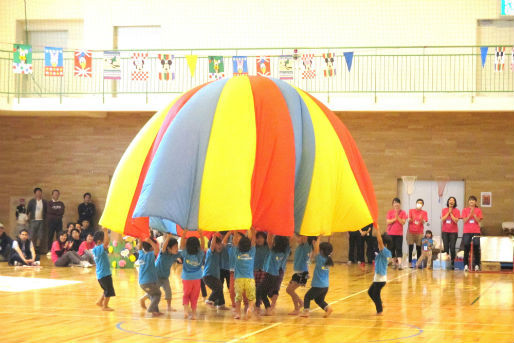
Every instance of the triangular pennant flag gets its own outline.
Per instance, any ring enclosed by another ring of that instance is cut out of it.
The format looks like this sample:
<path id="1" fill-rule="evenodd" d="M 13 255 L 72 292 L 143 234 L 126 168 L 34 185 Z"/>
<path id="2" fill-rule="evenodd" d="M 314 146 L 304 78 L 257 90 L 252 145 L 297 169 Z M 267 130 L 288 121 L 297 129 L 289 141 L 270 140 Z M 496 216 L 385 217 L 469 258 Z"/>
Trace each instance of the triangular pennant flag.
<path id="1" fill-rule="evenodd" d="M 195 73 L 197 61 L 198 56 L 196 55 L 186 55 L 186 59 L 191 75 L 193 78 Z"/>
<path id="2" fill-rule="evenodd" d="M 482 68 L 484 68 L 487 56 L 488 48 L 489 47 L 480 47 L 481 53 L 481 58 Z"/>
<path id="3" fill-rule="evenodd" d="M 352 63 L 354 52 L 345 52 L 343 53 L 344 55 L 347 66 L 349 72 L 351 71 Z"/>

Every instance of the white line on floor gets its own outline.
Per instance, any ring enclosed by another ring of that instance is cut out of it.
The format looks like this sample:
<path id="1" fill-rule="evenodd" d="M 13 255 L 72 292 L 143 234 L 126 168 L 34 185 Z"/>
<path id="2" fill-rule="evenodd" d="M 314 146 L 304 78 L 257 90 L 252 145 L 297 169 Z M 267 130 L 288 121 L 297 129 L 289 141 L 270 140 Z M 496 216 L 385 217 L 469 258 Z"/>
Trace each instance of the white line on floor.
<path id="1" fill-rule="evenodd" d="M 344 297 L 337 300 L 329 303 L 329 305 L 333 305 L 334 304 L 342 301 L 360 294 L 368 291 L 368 288 L 362 290 Z M 413 271 L 411 271 L 408 273 L 403 274 L 397 277 L 387 281 L 387 283 L 389 283 L 393 281 L 409 275 L 415 272 L 415 270 Z M 321 309 L 318 307 L 310 311 L 311 312 L 316 311 Z"/>
<path id="2" fill-rule="evenodd" d="M 282 322 L 279 322 L 272 324 L 265 327 L 259 330 L 254 331 L 244 335 L 238 338 L 236 338 L 226 342 L 227 343 L 234 343 L 242 340 L 255 335 L 262 332 L 282 324 Z"/>

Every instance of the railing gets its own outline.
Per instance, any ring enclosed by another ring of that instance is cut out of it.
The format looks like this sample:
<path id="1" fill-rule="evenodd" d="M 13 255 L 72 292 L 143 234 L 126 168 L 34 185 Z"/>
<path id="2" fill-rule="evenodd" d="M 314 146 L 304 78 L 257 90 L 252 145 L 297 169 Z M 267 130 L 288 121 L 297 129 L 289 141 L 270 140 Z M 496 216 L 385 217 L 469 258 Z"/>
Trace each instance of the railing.
<path id="1" fill-rule="evenodd" d="M 514 93 L 514 72 L 511 67 L 512 59 L 512 46 L 506 46 L 503 72 L 495 71 L 495 46 L 490 46 L 484 67 L 482 68 L 480 46 L 434 46 L 432 47 L 366 47 L 298 49 L 299 54 L 313 53 L 318 76 L 314 79 L 302 79 L 300 69 L 301 57 L 297 60 L 292 83 L 300 88 L 312 93 L 462 93 L 474 95 L 482 95 L 494 93 Z M 83 78 L 74 76 L 74 51 L 64 51 L 64 77 L 49 77 L 44 75 L 44 56 L 42 51 L 33 51 L 33 75 L 12 74 L 12 51 L 0 50 L 0 94 L 5 95 L 9 102 L 12 98 L 41 97 L 79 97 L 90 95 L 114 97 L 124 94 L 138 94 L 147 95 L 169 93 L 180 93 L 208 81 L 208 55 L 223 55 L 226 76 L 232 76 L 232 56 L 248 56 L 248 71 L 251 76 L 256 74 L 255 56 L 271 56 L 271 77 L 278 77 L 278 56 L 292 54 L 293 49 L 262 49 L 175 50 L 148 50 L 149 73 L 150 77 L 147 81 L 131 81 L 130 74 L 132 61 L 130 56 L 133 51 L 121 50 L 121 80 L 114 81 L 103 78 L 103 51 L 93 51 L 92 78 Z M 157 59 L 157 53 L 172 53 L 175 57 L 175 80 L 165 81 L 159 80 L 160 63 Z M 334 77 L 324 77 L 322 54 L 328 52 L 334 53 L 336 73 Z M 185 55 L 196 54 L 198 58 L 195 75 L 191 77 Z M 354 51 L 352 66 L 350 72 L 342 52 Z"/>

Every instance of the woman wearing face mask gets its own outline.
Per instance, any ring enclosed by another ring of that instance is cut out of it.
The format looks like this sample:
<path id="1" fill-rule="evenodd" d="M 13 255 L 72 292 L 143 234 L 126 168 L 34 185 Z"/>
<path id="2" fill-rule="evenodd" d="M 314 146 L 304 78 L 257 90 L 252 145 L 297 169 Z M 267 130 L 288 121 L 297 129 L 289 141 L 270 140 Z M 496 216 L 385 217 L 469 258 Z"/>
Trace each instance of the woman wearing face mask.
<path id="1" fill-rule="evenodd" d="M 456 254 L 456 242 L 458 235 L 458 228 L 457 224 L 460 217 L 460 212 L 457 207 L 457 202 L 455 197 L 452 196 L 447 199 L 447 208 L 443 208 L 441 216 L 442 228 L 441 226 L 443 244 L 445 253 L 450 254 L 451 258 L 451 269 L 454 269 L 454 262 Z"/>
<path id="2" fill-rule="evenodd" d="M 480 236 L 480 222 L 482 221 L 483 217 L 481 209 L 477 207 L 477 198 L 472 195 L 468 199 L 468 207 L 463 209 L 461 217 L 464 223 L 463 232 L 464 254 L 464 265 L 465 263 L 464 271 L 468 271 L 469 255 L 472 240 L 473 242 L 474 267 L 477 272 L 480 268 L 480 238 L 471 239 L 475 236 Z"/>
<path id="3" fill-rule="evenodd" d="M 423 199 L 416 199 L 416 209 L 409 209 L 409 222 L 407 236 L 407 242 L 409 249 L 409 265 L 412 269 L 412 254 L 415 243 L 416 246 L 417 258 L 419 261 L 421 254 L 421 241 L 423 237 L 424 229 L 424 223 L 428 221 L 427 211 L 422 210 L 424 203 Z"/>
<path id="4" fill-rule="evenodd" d="M 402 249 L 403 241 L 403 226 L 407 218 L 405 211 L 401 210 L 401 202 L 399 198 L 394 198 L 392 202 L 393 207 L 387 214 L 386 220 L 387 226 L 387 232 L 391 239 L 391 244 L 390 249 L 392 253 L 393 259 L 393 268 L 403 269 L 401 258 L 403 253 Z"/>

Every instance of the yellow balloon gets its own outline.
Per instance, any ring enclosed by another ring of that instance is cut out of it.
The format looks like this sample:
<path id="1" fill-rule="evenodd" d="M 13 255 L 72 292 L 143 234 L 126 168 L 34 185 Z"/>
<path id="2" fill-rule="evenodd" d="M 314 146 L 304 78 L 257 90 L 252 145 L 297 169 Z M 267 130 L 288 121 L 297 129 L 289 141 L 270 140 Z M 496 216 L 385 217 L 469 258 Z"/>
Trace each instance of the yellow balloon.
<path id="1" fill-rule="evenodd" d="M 131 262 L 135 262 L 136 259 L 134 255 L 131 254 L 129 257 L 129 259 Z"/>
<path id="2" fill-rule="evenodd" d="M 116 268 L 116 261 L 112 261 L 112 267 L 115 268 Z"/>
<path id="3" fill-rule="evenodd" d="M 108 247 L 108 252 L 111 253 L 113 252 L 113 247 L 111 246 Z"/>

